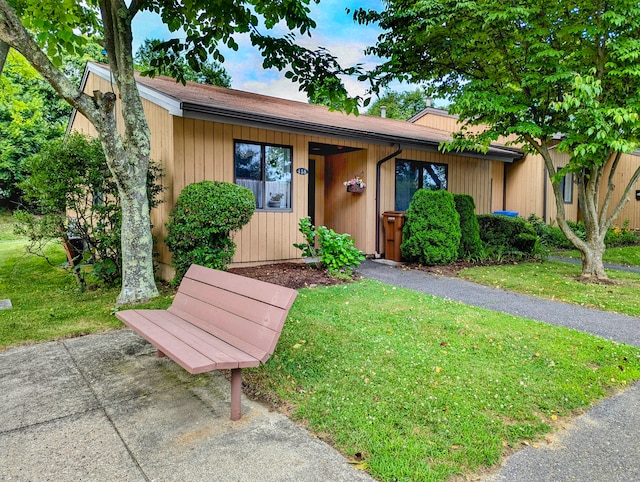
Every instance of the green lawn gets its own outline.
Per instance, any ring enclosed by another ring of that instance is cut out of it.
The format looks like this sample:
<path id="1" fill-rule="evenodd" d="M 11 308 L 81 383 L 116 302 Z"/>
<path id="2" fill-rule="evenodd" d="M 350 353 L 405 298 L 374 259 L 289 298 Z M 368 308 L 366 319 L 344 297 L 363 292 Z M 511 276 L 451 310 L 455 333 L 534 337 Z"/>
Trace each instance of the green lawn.
<path id="1" fill-rule="evenodd" d="M 466 269 L 460 272 L 459 276 L 465 279 L 486 285 L 541 297 L 563 301 L 593 308 L 635 316 L 640 316 L 640 305 L 638 298 L 640 291 L 640 274 L 611 270 L 606 271 L 615 285 L 595 284 L 586 284 L 575 279 L 582 273 L 579 265 L 550 261 L 540 263 L 524 263 L 512 265 L 480 267 Z"/>
<path id="2" fill-rule="evenodd" d="M 607 262 L 621 265 L 634 266 L 640 266 L 640 246 L 628 246 L 624 247 L 607 248 L 603 257 L 604 261 Z M 580 259 L 581 257 L 580 252 L 576 250 L 569 251 L 561 251 L 554 253 L 555 255 Z"/>
<path id="3" fill-rule="evenodd" d="M 453 476 L 466 476 L 498 463 L 504 453 L 525 443 L 535 444 L 558 423 L 640 378 L 640 350 L 563 328 L 469 306 L 372 281 L 360 281 L 351 284 L 300 290 L 273 357 L 264 367 L 245 371 L 246 391 L 285 405 L 293 418 L 303 421 L 313 432 L 336 447 L 379 480 L 446 480 Z M 0 215 L 0 298 L 11 298 L 15 308 L 0 311 L 0 348 L 119 328 L 122 324 L 111 314 L 118 289 L 78 292 L 72 276 L 40 259 L 23 254 L 24 242 L 11 234 L 9 220 Z M 172 301 L 170 291 L 148 306 L 165 307 Z M 65 259 L 58 246 L 49 253 L 55 265 Z"/>
<path id="4" fill-rule="evenodd" d="M 14 308 L 10 310 L 0 310 L 0 348 L 23 343 L 43 341 L 121 328 L 122 324 L 112 313 L 119 288 L 95 290 L 89 290 L 83 293 L 78 291 L 74 277 L 59 267 L 66 259 L 61 246 L 52 246 L 47 253 L 53 266 L 47 263 L 44 259 L 25 254 L 24 249 L 26 242 L 13 234 L 11 219 L 8 215 L 0 215 L 0 299 L 10 299 Z M 165 293 L 162 297 L 152 302 L 149 306 L 167 307 L 170 303 L 170 293 Z"/>
<path id="5" fill-rule="evenodd" d="M 639 350 L 574 331 L 468 306 L 368 280 L 342 286 L 301 290 L 288 319 L 274 357 L 262 369 L 250 371 L 245 378 L 258 391 L 281 400 L 294 407 L 291 417 L 305 421 L 311 429 L 353 459 L 360 453 L 362 467 L 380 480 L 446 480 L 454 475 L 467 474 L 497 463 L 507 448 L 520 448 L 525 440 L 533 443 L 553 428 L 555 418 L 569 416 L 589 407 L 594 402 L 640 377 Z"/>

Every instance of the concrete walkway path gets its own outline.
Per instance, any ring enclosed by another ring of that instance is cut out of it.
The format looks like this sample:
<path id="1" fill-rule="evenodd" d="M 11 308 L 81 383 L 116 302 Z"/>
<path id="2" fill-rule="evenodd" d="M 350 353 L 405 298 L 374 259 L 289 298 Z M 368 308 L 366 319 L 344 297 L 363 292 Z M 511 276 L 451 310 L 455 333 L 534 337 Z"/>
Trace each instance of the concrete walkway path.
<path id="1" fill-rule="evenodd" d="M 33 481 L 310 481 L 372 481 L 368 475 L 353 468 L 342 455 L 284 416 L 245 398 L 242 404 L 243 418 L 235 423 L 230 420 L 230 383 L 217 372 L 193 377 L 168 358 L 158 359 L 153 348 L 130 330 L 109 333 L 9 349 L 0 353 L 0 480 Z"/>

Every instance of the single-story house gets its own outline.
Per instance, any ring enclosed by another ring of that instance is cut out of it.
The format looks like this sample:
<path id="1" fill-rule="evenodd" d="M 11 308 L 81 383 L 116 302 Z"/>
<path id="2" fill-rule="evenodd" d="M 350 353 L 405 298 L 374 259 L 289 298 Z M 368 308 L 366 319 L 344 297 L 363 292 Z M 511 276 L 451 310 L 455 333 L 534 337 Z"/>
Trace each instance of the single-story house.
<path id="1" fill-rule="evenodd" d="M 152 212 L 153 231 L 158 241 L 160 273 L 164 279 L 171 277 L 170 254 L 163 242 L 168 215 L 182 189 L 188 184 L 204 180 L 234 182 L 252 189 L 256 198 L 256 211 L 250 223 L 234 236 L 237 246 L 233 265 L 244 265 L 300 259 L 301 253 L 292 244 L 303 240 L 297 228 L 300 217 L 311 216 L 314 223 L 352 236 L 357 247 L 368 255 L 385 256 L 383 217 L 384 211 L 405 210 L 416 189 L 431 185 L 474 196 L 478 214 L 505 209 L 505 167 L 522 158 L 522 151 L 493 145 L 486 153 L 472 151 L 444 154 L 437 150 L 441 142 L 450 139 L 450 131 L 378 117 L 349 115 L 329 111 L 326 107 L 223 88 L 193 83 L 181 84 L 168 77 L 141 77 L 137 80 L 151 132 L 151 158 L 162 164 L 166 188 L 164 202 Z M 113 91 L 108 66 L 89 62 L 82 80 L 84 92 Z M 73 112 L 69 129 L 95 135 L 94 127 L 79 113 Z M 359 174 L 367 185 L 362 193 L 349 193 L 343 183 Z"/>
<path id="2" fill-rule="evenodd" d="M 504 210 L 517 212 L 525 218 L 534 213 L 548 223 L 555 224 L 557 209 L 551 184 L 542 157 L 538 154 L 526 154 L 512 163 L 503 163 L 504 175 L 504 196 L 502 203 Z M 444 110 L 431 107 L 427 107 L 411 118 L 409 122 L 414 124 L 437 129 L 450 133 L 457 132 L 461 127 L 457 116 L 449 114 Z M 622 191 L 626 186 L 640 163 L 640 151 L 622 155 L 616 172 L 614 181 L 618 194 L 613 196 L 611 206 L 619 201 Z M 581 217 L 577 191 L 572 174 L 568 173 L 563 179 L 560 186 L 563 194 L 567 219 L 571 221 L 579 221 Z M 631 198 L 618 216 L 616 224 L 621 225 L 628 219 L 630 229 L 640 229 L 640 180 L 632 189 Z M 569 162 L 569 156 L 552 149 L 551 153 L 557 170 L 563 167 Z M 601 201 L 605 194 L 604 187 L 601 191 Z M 475 126 L 476 131 L 483 128 Z"/>

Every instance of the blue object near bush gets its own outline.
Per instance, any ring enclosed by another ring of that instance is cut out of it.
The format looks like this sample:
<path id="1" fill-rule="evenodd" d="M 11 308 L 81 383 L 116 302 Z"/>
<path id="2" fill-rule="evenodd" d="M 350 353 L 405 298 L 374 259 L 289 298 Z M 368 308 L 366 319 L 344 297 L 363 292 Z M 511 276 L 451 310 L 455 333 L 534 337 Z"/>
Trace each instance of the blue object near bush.
<path id="1" fill-rule="evenodd" d="M 502 215 L 510 217 L 517 217 L 519 213 L 514 211 L 494 211 L 493 214 L 496 215 Z"/>

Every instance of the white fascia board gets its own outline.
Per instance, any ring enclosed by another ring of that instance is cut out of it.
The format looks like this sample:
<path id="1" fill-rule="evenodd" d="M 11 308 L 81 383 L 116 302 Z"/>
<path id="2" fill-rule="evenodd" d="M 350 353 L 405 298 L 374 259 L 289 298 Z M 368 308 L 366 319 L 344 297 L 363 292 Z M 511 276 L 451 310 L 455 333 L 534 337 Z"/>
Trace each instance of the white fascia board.
<path id="1" fill-rule="evenodd" d="M 137 87 L 141 97 L 167 110 L 173 116 L 183 117 L 184 115 L 181 102 L 179 100 L 148 87 L 138 82 Z M 94 63 L 89 63 L 87 70 L 104 79 L 111 82 L 112 79 L 110 70 Z"/>

